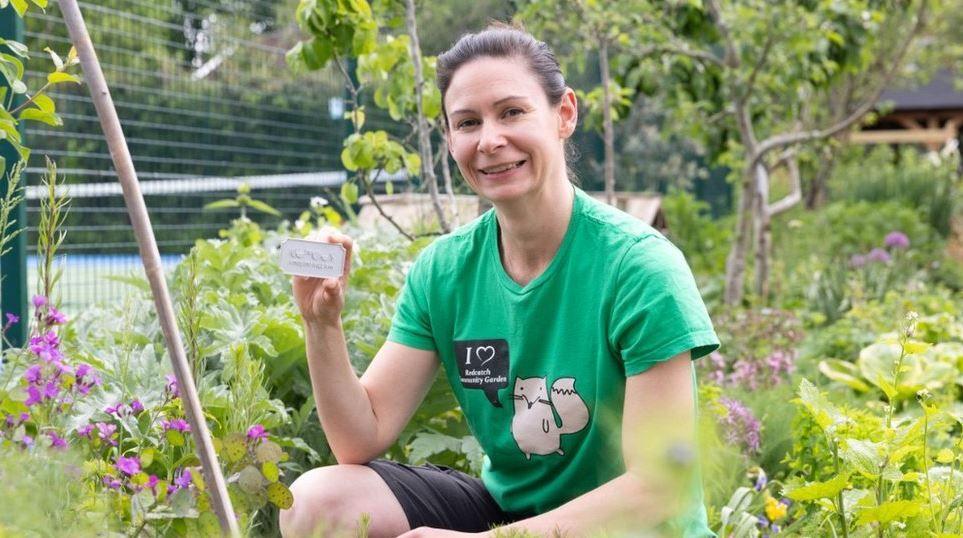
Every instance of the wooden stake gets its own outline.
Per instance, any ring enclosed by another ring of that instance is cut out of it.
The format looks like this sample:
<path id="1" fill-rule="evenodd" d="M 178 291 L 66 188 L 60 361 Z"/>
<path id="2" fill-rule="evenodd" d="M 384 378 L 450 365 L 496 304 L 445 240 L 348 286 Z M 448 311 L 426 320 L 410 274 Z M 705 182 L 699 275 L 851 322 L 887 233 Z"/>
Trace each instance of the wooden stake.
<path id="1" fill-rule="evenodd" d="M 222 532 L 233 537 L 240 537 L 238 525 L 204 417 L 190 367 L 187 361 L 160 260 L 159 252 L 126 140 L 101 67 L 76 0 L 60 0 L 59 4 L 72 41 L 76 49 L 119 179 L 153 297 L 175 375 L 179 385 L 181 398 L 195 444 L 212 505 L 219 519 Z"/>

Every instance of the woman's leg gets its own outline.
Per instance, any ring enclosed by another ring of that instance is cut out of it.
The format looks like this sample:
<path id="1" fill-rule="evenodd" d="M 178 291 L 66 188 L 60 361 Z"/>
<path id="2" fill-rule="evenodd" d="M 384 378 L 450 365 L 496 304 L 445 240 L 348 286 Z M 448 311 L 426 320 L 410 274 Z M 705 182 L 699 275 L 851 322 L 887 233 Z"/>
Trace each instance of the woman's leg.
<path id="1" fill-rule="evenodd" d="M 303 474 L 290 486 L 295 499 L 291 509 L 280 511 L 280 529 L 284 538 L 297 538 L 309 536 L 332 536 L 338 533 L 354 536 L 363 513 L 370 516 L 369 534 L 372 538 L 385 537 L 395 537 L 409 530 L 407 518 L 400 504 L 382 478 L 372 469 L 363 465 L 335 465 L 313 469 Z"/>

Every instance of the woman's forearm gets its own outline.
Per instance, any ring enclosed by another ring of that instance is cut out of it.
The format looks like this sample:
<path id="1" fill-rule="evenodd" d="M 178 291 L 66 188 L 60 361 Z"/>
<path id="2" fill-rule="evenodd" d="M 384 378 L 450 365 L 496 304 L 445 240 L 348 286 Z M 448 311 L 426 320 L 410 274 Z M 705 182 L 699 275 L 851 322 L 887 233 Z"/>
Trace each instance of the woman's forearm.
<path id="1" fill-rule="evenodd" d="M 673 515 L 673 508 L 677 508 L 663 492 L 656 492 L 646 487 L 638 476 L 632 473 L 626 473 L 552 510 L 531 518 L 521 520 L 497 530 L 503 531 L 511 529 L 524 530 L 545 536 L 585 536 L 602 531 L 617 532 L 621 530 L 636 530 L 654 527 Z"/>
<path id="2" fill-rule="evenodd" d="M 378 423 L 366 390 L 361 383 L 349 360 L 343 328 L 339 320 L 333 323 L 305 323 L 305 335 L 308 367 L 319 418 L 330 448 L 339 463 L 365 463 L 378 456 Z"/>

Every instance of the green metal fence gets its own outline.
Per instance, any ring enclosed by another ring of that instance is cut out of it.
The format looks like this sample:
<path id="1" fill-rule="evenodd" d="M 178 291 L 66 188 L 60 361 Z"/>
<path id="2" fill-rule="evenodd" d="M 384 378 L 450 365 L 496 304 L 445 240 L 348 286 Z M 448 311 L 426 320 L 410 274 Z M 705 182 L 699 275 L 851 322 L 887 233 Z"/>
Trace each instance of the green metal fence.
<path id="1" fill-rule="evenodd" d="M 80 3 L 123 124 L 143 188 L 161 252 L 171 264 L 199 238 L 214 236 L 234 215 L 201 211 L 209 201 L 233 196 L 238 182 L 249 181 L 253 196 L 268 202 L 289 217 L 296 217 L 325 186 L 341 182 L 339 154 L 346 127 L 341 116 L 342 81 L 332 72 L 295 76 L 288 71 L 283 55 L 296 38 L 296 28 L 289 24 L 297 2 L 260 0 L 104 0 Z M 35 246 L 40 175 L 47 155 L 57 163 L 72 198 L 66 229 L 64 276 L 60 288 L 65 308 L 76 308 L 93 299 L 108 300 L 125 292 L 122 285 L 103 276 L 139 270 L 137 251 L 108 151 L 86 88 L 59 86 L 52 95 L 64 120 L 64 127 L 29 126 L 25 137 L 34 150 L 28 165 L 27 243 Z M 42 50 L 48 46 L 64 56 L 71 45 L 55 2 L 46 11 L 27 18 L 26 40 L 32 53 L 27 74 L 42 78 L 50 64 Z"/>

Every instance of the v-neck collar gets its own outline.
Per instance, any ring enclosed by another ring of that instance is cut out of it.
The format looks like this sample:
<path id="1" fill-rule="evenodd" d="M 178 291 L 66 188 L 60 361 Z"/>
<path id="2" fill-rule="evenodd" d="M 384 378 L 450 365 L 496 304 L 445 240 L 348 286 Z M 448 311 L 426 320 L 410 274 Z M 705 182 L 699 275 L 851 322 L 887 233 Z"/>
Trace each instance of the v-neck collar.
<path id="1" fill-rule="evenodd" d="M 499 234 L 499 226 L 495 210 L 490 215 L 493 221 L 489 238 L 489 252 L 490 260 L 494 267 L 498 279 L 507 290 L 516 295 L 524 295 L 539 287 L 555 273 L 562 264 L 574 236 L 583 202 L 581 190 L 573 186 L 574 192 L 572 210 L 567 228 L 561 244 L 549 264 L 539 275 L 523 286 L 511 278 L 505 269 L 501 261 L 498 248 Z"/>

